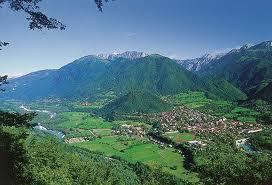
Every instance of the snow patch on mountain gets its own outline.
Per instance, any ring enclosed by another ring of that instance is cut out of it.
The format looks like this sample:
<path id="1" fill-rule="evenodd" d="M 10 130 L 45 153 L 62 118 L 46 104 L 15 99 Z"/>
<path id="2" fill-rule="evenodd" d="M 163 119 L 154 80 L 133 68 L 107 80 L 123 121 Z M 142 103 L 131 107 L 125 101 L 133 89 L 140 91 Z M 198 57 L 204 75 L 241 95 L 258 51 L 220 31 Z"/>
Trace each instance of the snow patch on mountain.
<path id="1" fill-rule="evenodd" d="M 122 58 L 131 59 L 135 59 L 142 58 L 147 56 L 149 55 L 143 52 L 131 51 L 127 51 L 123 53 L 120 53 L 116 52 L 109 54 L 100 54 L 97 56 L 103 59 L 112 60 L 116 58 Z"/>
<path id="2" fill-rule="evenodd" d="M 191 71 L 196 72 L 202 69 L 204 65 L 205 66 L 210 64 L 210 63 L 215 61 L 219 59 L 225 55 L 226 54 L 206 54 L 201 57 L 193 59 L 180 60 L 176 60 L 177 62 L 178 63 L 188 70 Z"/>

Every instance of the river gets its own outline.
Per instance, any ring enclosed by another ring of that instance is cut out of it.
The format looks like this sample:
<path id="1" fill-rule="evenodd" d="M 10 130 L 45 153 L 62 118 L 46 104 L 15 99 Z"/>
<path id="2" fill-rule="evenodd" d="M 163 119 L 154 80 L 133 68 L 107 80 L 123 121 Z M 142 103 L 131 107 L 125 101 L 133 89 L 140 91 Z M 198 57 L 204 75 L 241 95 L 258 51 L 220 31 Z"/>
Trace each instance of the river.
<path id="1" fill-rule="evenodd" d="M 18 108 L 20 108 L 28 112 L 37 112 L 44 113 L 49 115 L 50 119 L 54 118 L 57 114 L 53 112 L 46 110 L 40 110 L 38 109 L 34 110 L 27 108 L 23 105 L 22 105 Z"/>
<path id="2" fill-rule="evenodd" d="M 39 125 L 32 127 L 36 130 L 42 131 L 43 132 L 48 133 L 59 138 L 59 139 L 63 139 L 65 136 L 66 135 L 62 132 L 54 130 L 48 129 L 43 126 L 39 123 L 37 124 Z M 27 112 L 35 112 L 44 113 L 49 115 L 50 119 L 53 119 L 57 114 L 53 112 L 46 110 L 37 110 L 39 109 L 34 110 L 27 108 L 23 105 L 22 105 L 18 108 L 20 108 L 26 111 Z"/>

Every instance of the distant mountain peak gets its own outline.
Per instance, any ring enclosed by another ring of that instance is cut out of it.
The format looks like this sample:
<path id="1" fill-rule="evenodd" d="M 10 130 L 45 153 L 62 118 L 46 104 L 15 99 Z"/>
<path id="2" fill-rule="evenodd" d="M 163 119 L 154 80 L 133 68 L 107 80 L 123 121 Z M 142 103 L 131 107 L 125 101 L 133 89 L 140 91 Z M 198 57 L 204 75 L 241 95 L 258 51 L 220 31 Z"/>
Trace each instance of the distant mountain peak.
<path id="1" fill-rule="evenodd" d="M 176 61 L 183 66 L 185 68 L 190 71 L 196 71 L 194 72 L 201 70 L 203 66 L 205 66 L 218 59 L 219 59 L 225 55 L 226 54 L 206 54 L 201 57 L 193 59 L 181 60 Z"/>
<path id="2" fill-rule="evenodd" d="M 265 41 L 252 47 L 254 49 L 271 49 L 272 47 L 272 41 Z"/>
<path id="3" fill-rule="evenodd" d="M 248 44 L 243 45 L 240 49 L 241 50 L 245 50 L 250 48 L 254 45 Z"/>
<path id="4" fill-rule="evenodd" d="M 109 54 L 100 54 L 97 56 L 103 59 L 112 60 L 116 58 L 119 58 L 134 59 L 142 58 L 149 55 L 143 52 L 133 51 L 127 51 L 123 53 L 120 53 L 116 52 Z"/>

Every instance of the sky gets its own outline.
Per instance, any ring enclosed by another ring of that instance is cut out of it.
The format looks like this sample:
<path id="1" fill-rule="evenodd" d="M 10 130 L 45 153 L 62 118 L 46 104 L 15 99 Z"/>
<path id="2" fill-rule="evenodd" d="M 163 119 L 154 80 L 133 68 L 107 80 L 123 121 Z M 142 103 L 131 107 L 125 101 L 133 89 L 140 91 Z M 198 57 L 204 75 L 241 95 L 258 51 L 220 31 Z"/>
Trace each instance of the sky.
<path id="1" fill-rule="evenodd" d="M 0 39 L 12 43 L 0 53 L 0 74 L 16 75 L 44 69 L 58 68 L 86 55 L 130 51 L 142 51 L 150 54 L 155 53 L 178 59 L 194 58 L 209 53 L 219 53 L 247 44 L 253 44 L 272 39 L 272 9 L 272 0 L 116 0 L 105 5 L 103 13 L 99 12 L 92 0 L 44 0 L 40 5 L 42 11 L 51 17 L 57 18 L 67 26 L 67 30 L 49 30 L 35 31 L 29 30 L 25 14 L 10 11 L 7 7 L 0 8 Z"/>

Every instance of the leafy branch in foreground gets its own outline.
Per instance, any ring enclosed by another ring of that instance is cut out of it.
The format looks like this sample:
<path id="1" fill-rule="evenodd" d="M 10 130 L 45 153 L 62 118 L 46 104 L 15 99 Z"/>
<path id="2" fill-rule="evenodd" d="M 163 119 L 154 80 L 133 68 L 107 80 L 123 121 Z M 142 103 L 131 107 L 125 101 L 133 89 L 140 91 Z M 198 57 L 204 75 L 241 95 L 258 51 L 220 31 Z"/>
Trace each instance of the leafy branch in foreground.
<path id="1" fill-rule="evenodd" d="M 61 22 L 55 18 L 49 17 L 41 11 L 39 6 L 38 4 L 43 0 L 0 0 L 0 8 L 2 8 L 5 3 L 6 3 L 9 9 L 16 12 L 25 12 L 27 15 L 27 21 L 29 21 L 29 29 L 34 30 L 39 29 L 37 30 L 48 29 L 56 29 L 65 30 L 66 26 Z M 93 0 L 96 4 L 98 9 L 102 12 L 102 8 L 104 4 L 104 2 L 108 2 L 110 0 Z M 2 50 L 1 48 L 8 45 L 10 43 L 6 42 L 0 41 L 0 50 Z"/>
<path id="2" fill-rule="evenodd" d="M 4 47 L 8 45 L 10 43 L 0 41 L 0 49 L 1 51 L 3 46 Z"/>
<path id="3" fill-rule="evenodd" d="M 28 15 L 27 19 L 29 22 L 29 28 L 33 30 L 36 29 L 41 29 L 45 28 L 50 29 L 54 29 L 58 28 L 62 30 L 65 29 L 66 26 L 56 19 L 55 18 L 51 18 L 46 15 L 40 11 L 40 7 L 37 4 L 43 0 L 0 0 L 0 6 L 1 8 L 4 3 L 7 3 L 8 7 L 12 10 L 17 12 L 22 11 L 26 13 Z"/>
<path id="4" fill-rule="evenodd" d="M 29 127 L 31 126 L 29 122 L 38 114 L 36 113 L 30 113 L 22 114 L 22 115 L 18 113 L 12 113 L 0 111 L 0 125 L 9 126 L 14 126 L 18 127 L 23 126 Z"/>
<path id="5" fill-rule="evenodd" d="M 3 85 L 8 83 L 7 80 L 8 76 L 6 75 L 4 76 L 0 76 L 0 87 Z M 0 88 L 0 91 L 4 91 L 4 89 Z"/>

